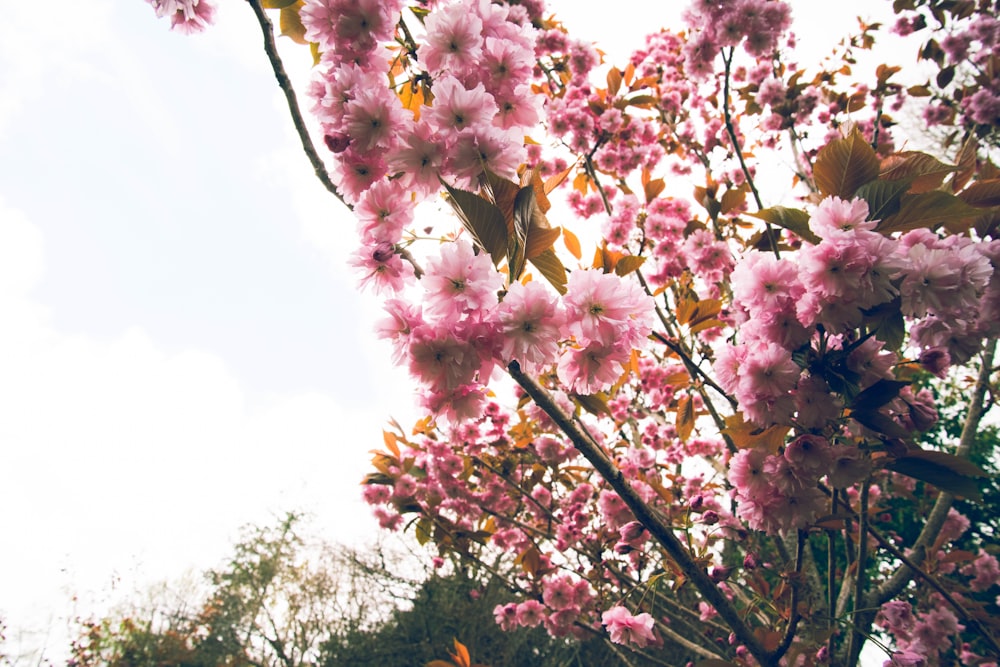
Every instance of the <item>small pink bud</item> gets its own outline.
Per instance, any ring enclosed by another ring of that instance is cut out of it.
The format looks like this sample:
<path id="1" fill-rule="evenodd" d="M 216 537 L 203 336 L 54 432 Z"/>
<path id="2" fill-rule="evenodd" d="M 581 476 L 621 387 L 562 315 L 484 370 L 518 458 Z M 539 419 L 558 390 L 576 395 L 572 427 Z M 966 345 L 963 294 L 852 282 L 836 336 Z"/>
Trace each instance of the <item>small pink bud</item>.
<path id="1" fill-rule="evenodd" d="M 624 525 L 620 530 L 620 536 L 623 541 L 630 542 L 640 538 L 645 529 L 641 523 L 637 521 L 633 521 Z"/>
<path id="2" fill-rule="evenodd" d="M 337 133 L 337 134 L 324 136 L 324 141 L 329 150 L 334 153 L 340 153 L 347 149 L 351 140 L 349 136 Z"/>

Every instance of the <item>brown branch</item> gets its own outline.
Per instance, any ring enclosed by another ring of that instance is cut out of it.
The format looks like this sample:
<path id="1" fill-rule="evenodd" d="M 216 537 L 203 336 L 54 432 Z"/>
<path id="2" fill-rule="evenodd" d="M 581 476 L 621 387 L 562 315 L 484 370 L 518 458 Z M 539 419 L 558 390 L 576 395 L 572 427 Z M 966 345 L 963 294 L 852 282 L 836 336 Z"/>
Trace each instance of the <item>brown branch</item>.
<path id="1" fill-rule="evenodd" d="M 980 424 L 985 413 L 985 398 L 989 385 L 997 343 L 996 339 L 991 339 L 987 343 L 982 356 L 982 365 L 970 399 L 966 419 L 955 455 L 961 457 L 966 457 L 972 449 Z M 930 513 L 924 527 L 912 547 L 910 559 L 918 570 L 928 555 L 928 549 L 939 534 L 954 500 L 954 495 L 942 491 Z M 868 606 L 876 607 L 897 596 L 911 580 L 915 574 L 915 568 L 905 567 L 899 570 L 878 589 L 872 592 L 871 596 L 867 601 Z"/>
<path id="2" fill-rule="evenodd" d="M 643 501 L 636 491 L 601 448 L 584 434 L 571 419 L 562 411 L 548 392 L 523 372 L 517 362 L 513 361 L 508 366 L 509 374 L 553 421 L 612 488 L 674 561 L 686 577 L 726 623 L 732 631 L 737 642 L 743 644 L 763 667 L 777 667 L 780 655 L 767 651 L 741 617 L 739 612 L 701 566 L 693 559 L 662 517 Z"/>
<path id="3" fill-rule="evenodd" d="M 344 198 L 332 181 L 325 165 L 315 148 L 298 104 L 297 97 L 279 56 L 273 34 L 273 26 L 259 0 L 246 0 L 255 13 L 263 34 L 265 51 L 270 62 L 276 79 L 285 96 L 294 126 L 302 144 L 303 149 L 310 161 L 317 177 L 328 191 L 350 210 L 354 209 Z"/>

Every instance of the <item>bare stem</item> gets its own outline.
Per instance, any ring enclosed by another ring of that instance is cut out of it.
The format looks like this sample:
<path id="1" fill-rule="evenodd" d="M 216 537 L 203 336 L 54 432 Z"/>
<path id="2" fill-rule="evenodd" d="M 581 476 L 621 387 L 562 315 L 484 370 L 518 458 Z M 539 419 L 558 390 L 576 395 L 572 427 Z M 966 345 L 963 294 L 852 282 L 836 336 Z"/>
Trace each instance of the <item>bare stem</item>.
<path id="1" fill-rule="evenodd" d="M 314 146 L 298 104 L 296 94 L 278 53 L 273 34 L 273 26 L 259 0 L 246 0 L 255 13 L 263 34 L 265 51 L 270 62 L 279 86 L 285 95 L 294 126 L 302 144 L 303 149 L 314 168 L 316 176 L 330 193 L 349 209 L 354 209 L 344 198 L 332 181 L 325 165 Z"/>
<path id="2" fill-rule="evenodd" d="M 725 67 L 724 78 L 723 110 L 725 124 L 733 150 L 737 157 L 752 194 L 758 210 L 762 210 L 764 207 L 758 191 L 741 149 L 730 109 L 730 89 L 731 65 L 734 52 L 734 48 L 730 48 L 727 53 L 724 49 L 723 58 Z M 770 223 L 765 220 L 765 232 L 776 258 L 780 258 L 776 236 Z"/>

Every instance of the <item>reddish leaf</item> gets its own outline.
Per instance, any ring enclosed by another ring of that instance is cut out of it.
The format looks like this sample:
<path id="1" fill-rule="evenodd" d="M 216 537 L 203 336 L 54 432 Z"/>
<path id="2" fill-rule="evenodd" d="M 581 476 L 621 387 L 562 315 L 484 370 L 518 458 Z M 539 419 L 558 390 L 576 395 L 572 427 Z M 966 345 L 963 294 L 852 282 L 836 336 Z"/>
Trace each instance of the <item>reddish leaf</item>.
<path id="1" fill-rule="evenodd" d="M 694 404 L 690 396 L 683 396 L 678 401 L 676 416 L 676 428 L 678 436 L 681 441 L 686 441 L 691 435 L 695 421 L 695 415 Z"/>
<path id="2" fill-rule="evenodd" d="M 890 155 L 882 161 L 879 179 L 890 181 L 907 181 L 911 183 L 910 192 L 915 193 L 924 192 L 938 188 L 948 174 L 957 171 L 957 167 L 943 163 L 932 156 L 925 153 L 914 151 L 907 151 Z"/>
<path id="3" fill-rule="evenodd" d="M 958 197 L 942 191 L 932 191 L 923 193 L 902 196 L 899 211 L 885 219 L 876 227 L 877 231 L 886 234 L 924 228 L 933 229 L 942 225 L 953 233 L 960 233 L 966 230 L 981 213 Z"/>
<path id="4" fill-rule="evenodd" d="M 985 477 L 985 473 L 971 462 L 943 452 L 919 450 L 913 450 L 887 464 L 887 468 L 901 474 L 930 483 L 943 491 L 979 502 L 982 502 L 982 493 L 977 478 Z"/>
<path id="5" fill-rule="evenodd" d="M 489 254 L 494 264 L 498 265 L 508 254 L 507 224 L 499 208 L 477 194 L 452 187 L 442 181 L 449 195 L 448 201 L 478 246 Z"/>
<path id="6" fill-rule="evenodd" d="M 528 261 L 539 270 L 539 271 L 560 294 L 565 294 L 567 281 L 566 269 L 553 250 L 549 249 L 534 257 L 528 259 Z"/>
<path id="7" fill-rule="evenodd" d="M 951 185 L 952 191 L 956 193 L 964 187 L 975 174 L 978 146 L 975 136 L 970 136 L 963 145 L 956 160 L 958 166 L 958 170 L 953 177 Z"/>
<path id="8" fill-rule="evenodd" d="M 851 198 L 860 186 L 877 178 L 879 174 L 880 166 L 877 155 L 858 130 L 855 128 L 848 137 L 832 141 L 819 152 L 814 165 L 813 172 L 816 185 L 822 194 L 828 196 L 834 195 L 845 199 Z"/>
<path id="9" fill-rule="evenodd" d="M 568 251 L 578 260 L 582 258 L 582 251 L 579 240 L 569 229 L 563 229 L 563 242 Z"/>
<path id="10" fill-rule="evenodd" d="M 974 183 L 957 195 L 960 199 L 971 206 L 980 207 L 987 207 L 1000 206 L 1000 179 L 991 179 L 993 180 L 978 181 Z"/>
<path id="11" fill-rule="evenodd" d="M 458 667 L 471 667 L 471 658 L 467 648 L 455 638 L 454 641 L 455 652 L 452 656 Z"/>
<path id="12" fill-rule="evenodd" d="M 612 97 L 617 94 L 620 88 L 623 79 L 621 71 L 616 68 L 611 68 L 607 74 L 608 92 Z"/>

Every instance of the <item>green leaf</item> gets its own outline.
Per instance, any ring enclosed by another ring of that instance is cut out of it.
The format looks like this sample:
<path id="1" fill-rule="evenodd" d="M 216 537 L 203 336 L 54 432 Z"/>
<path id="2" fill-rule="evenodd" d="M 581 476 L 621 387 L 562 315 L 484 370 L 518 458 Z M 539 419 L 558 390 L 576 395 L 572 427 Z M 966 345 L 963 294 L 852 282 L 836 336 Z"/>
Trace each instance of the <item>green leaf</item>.
<path id="1" fill-rule="evenodd" d="M 479 247 L 487 252 L 496 266 L 508 255 L 507 225 L 499 208 L 477 194 L 452 187 L 442 181 L 449 195 L 448 200 L 465 227 Z"/>
<path id="2" fill-rule="evenodd" d="M 880 171 L 880 162 L 874 150 L 866 141 L 860 132 L 855 128 L 847 138 L 834 140 L 820 150 L 813 167 L 814 180 L 821 193 L 826 196 L 836 196 L 846 199 L 852 198 L 860 186 L 876 179 Z"/>
<path id="3" fill-rule="evenodd" d="M 901 200 L 899 211 L 885 219 L 876 227 L 877 231 L 887 235 L 894 232 L 903 232 L 923 228 L 933 229 L 943 224 L 951 233 L 960 233 L 966 230 L 982 212 L 969 205 L 954 195 L 939 190 L 921 193 L 904 195 Z"/>
<path id="4" fill-rule="evenodd" d="M 886 466 L 890 470 L 931 484 L 943 491 L 978 502 L 982 502 L 982 493 L 977 478 L 985 477 L 985 473 L 969 461 L 943 452 L 919 450 L 914 450 L 894 460 Z"/>
<path id="5" fill-rule="evenodd" d="M 885 379 L 880 379 L 879 381 L 859 393 L 850 404 L 851 410 L 876 410 L 898 396 L 902 388 L 909 385 L 909 382 L 900 381 Z"/>
<path id="6" fill-rule="evenodd" d="M 883 220 L 899 211 L 901 196 L 910 189 L 910 182 L 906 180 L 884 180 L 880 179 L 863 185 L 856 191 L 856 196 L 862 198 L 868 203 L 869 211 L 868 220 Z"/>
<path id="7" fill-rule="evenodd" d="M 553 250 L 549 249 L 535 257 L 529 259 L 528 261 L 539 270 L 539 271 L 561 295 L 566 293 L 567 276 L 565 268 Z"/>
<path id="8" fill-rule="evenodd" d="M 261 4 L 264 8 L 269 9 L 282 9 L 289 6 L 293 5 L 298 0 L 262 0 Z"/>
<path id="9" fill-rule="evenodd" d="M 433 525 L 430 519 L 426 517 L 421 517 L 414 525 L 414 534 L 419 544 L 423 546 L 432 539 L 432 535 Z"/>
<path id="10" fill-rule="evenodd" d="M 809 216 L 805 211 L 781 206 L 776 206 L 763 209 L 755 213 L 747 213 L 747 215 L 763 220 L 771 224 L 793 232 L 811 244 L 818 244 L 821 240 L 809 228 Z"/>

